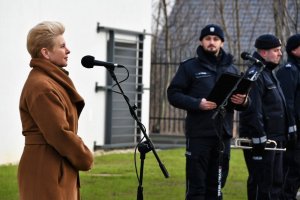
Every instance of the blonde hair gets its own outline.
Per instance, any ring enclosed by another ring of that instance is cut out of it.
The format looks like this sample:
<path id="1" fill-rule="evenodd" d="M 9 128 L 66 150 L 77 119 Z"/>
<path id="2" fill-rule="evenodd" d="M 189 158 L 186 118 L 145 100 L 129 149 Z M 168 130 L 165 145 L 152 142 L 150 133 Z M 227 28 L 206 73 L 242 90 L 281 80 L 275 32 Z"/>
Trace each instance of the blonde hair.
<path id="1" fill-rule="evenodd" d="M 52 50 L 54 46 L 54 39 L 58 36 L 63 34 L 65 30 L 65 28 L 63 24 L 59 22 L 53 21 L 45 21 L 38 24 L 32 28 L 29 32 L 27 36 L 27 49 L 32 58 L 37 58 L 41 57 L 40 49 L 45 48 Z"/>

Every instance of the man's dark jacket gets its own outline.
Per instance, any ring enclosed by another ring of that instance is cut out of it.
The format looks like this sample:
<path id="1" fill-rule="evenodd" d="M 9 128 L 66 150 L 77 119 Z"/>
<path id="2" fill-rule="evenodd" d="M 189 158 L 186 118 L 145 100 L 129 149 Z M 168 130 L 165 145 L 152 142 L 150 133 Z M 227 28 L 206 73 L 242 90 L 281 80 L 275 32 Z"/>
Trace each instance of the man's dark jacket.
<path id="1" fill-rule="evenodd" d="M 200 102 L 202 98 L 207 98 L 221 74 L 227 72 L 237 74 L 239 73 L 238 69 L 233 65 L 233 56 L 226 53 L 222 48 L 219 59 L 212 55 L 205 53 L 201 45 L 197 50 L 197 57 L 189 59 L 181 63 L 176 73 L 167 90 L 168 99 L 171 105 L 178 108 L 183 109 L 187 111 L 186 122 L 186 137 L 216 137 L 218 133 L 216 125 L 212 117 L 215 111 L 216 110 L 205 111 L 199 109 Z M 225 117 L 223 126 L 225 131 L 228 136 L 232 136 L 233 122 L 233 108 L 227 110 Z"/>
<path id="2" fill-rule="evenodd" d="M 289 113 L 289 116 L 290 124 L 296 124 L 297 126 L 298 134 L 300 130 L 300 60 L 296 59 L 293 55 L 288 55 L 288 60 L 286 64 L 278 70 L 277 75 L 278 79 L 281 83 L 281 87 L 285 96 L 286 101 Z M 289 132 L 291 132 L 290 130 L 293 128 L 289 127 Z"/>
<path id="3" fill-rule="evenodd" d="M 289 121 L 287 113 L 287 109 L 285 99 L 278 80 L 277 79 L 275 73 L 275 69 L 277 65 L 272 63 L 266 62 L 256 51 L 252 56 L 262 61 L 265 66 L 263 70 L 260 74 L 258 78 L 254 83 L 250 92 L 249 95 L 252 101 L 251 104 L 247 110 L 240 113 L 240 132 L 239 130 L 240 137 L 257 138 L 261 138 L 265 136 L 269 139 L 279 141 L 283 141 L 286 139 L 286 135 L 288 131 L 288 127 Z M 255 64 L 249 67 L 256 70 L 262 66 Z"/>

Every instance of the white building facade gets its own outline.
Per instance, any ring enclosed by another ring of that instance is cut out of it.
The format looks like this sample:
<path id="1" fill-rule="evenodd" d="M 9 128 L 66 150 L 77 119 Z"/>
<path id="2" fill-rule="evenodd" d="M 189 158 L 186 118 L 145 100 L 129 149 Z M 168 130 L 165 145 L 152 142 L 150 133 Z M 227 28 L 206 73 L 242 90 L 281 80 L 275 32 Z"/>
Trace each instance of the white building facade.
<path id="1" fill-rule="evenodd" d="M 66 0 L 62 1 L 56 0 L 47 1 L 39 0 L 0 0 L 0 65 L 2 69 L 0 75 L 0 129 L 0 164 L 15 163 L 19 161 L 24 145 L 24 140 L 18 107 L 21 90 L 30 70 L 29 64 L 30 58 L 26 48 L 26 39 L 28 31 L 39 22 L 46 21 L 60 21 L 65 25 L 66 31 L 64 35 L 67 46 L 71 51 L 69 58 L 67 69 L 78 91 L 85 100 L 86 104 L 79 121 L 79 135 L 92 151 L 95 146 L 114 147 L 132 146 L 138 140 L 139 131 L 134 120 L 131 115 L 123 97 L 112 91 L 118 91 L 108 72 L 104 67 L 96 66 L 91 69 L 84 68 L 81 64 L 81 58 L 87 55 L 93 55 L 96 60 L 107 61 L 123 65 L 129 70 L 129 78 L 120 84 L 132 105 L 136 105 L 136 112 L 142 123 L 148 129 L 150 71 L 151 29 L 151 0 Z M 115 72 L 119 82 L 126 78 L 126 71 L 118 68 Z"/>

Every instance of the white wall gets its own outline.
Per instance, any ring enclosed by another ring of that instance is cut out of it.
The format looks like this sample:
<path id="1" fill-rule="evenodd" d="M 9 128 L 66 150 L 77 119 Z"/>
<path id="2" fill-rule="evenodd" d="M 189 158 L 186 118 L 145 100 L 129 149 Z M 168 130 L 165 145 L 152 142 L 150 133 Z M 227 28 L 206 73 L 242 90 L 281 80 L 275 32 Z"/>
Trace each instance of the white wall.
<path id="1" fill-rule="evenodd" d="M 82 57 L 86 55 L 93 55 L 98 60 L 106 60 L 106 35 L 103 33 L 96 33 L 97 21 L 102 26 L 111 27 L 133 31 L 141 32 L 145 30 L 147 33 L 151 33 L 151 0 L 53 0 L 49 1 L 39 0 L 0 0 L 0 64 L 1 68 L 0 79 L 0 131 L 0 164 L 13 162 L 18 162 L 24 146 L 24 138 L 21 133 L 21 125 L 18 108 L 20 92 L 30 70 L 29 63 L 30 57 L 26 49 L 26 39 L 29 29 L 38 23 L 45 20 L 56 20 L 61 22 L 66 26 L 65 38 L 67 45 L 71 52 L 67 69 L 79 93 L 84 97 L 86 104 L 79 121 L 79 134 L 88 146 L 92 149 L 94 140 L 99 144 L 103 144 L 104 125 L 105 98 L 104 93 L 95 93 L 94 90 L 96 81 L 101 85 L 105 85 L 105 68 L 97 67 L 99 68 L 87 69 L 82 67 L 80 62 Z M 145 58 L 144 67 L 144 86 L 149 89 L 150 63 L 150 36 L 146 36 L 144 54 Z M 149 91 L 145 91 L 143 98 L 143 108 L 142 123 L 148 128 L 149 98 Z"/>

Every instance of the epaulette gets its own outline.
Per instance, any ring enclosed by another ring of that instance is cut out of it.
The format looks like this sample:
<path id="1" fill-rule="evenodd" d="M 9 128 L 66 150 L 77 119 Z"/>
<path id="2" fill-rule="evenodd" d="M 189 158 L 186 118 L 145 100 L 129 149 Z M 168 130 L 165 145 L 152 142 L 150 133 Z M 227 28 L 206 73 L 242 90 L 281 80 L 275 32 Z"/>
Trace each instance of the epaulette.
<path id="1" fill-rule="evenodd" d="M 287 68 L 291 68 L 292 66 L 292 64 L 291 63 L 287 63 L 287 65 L 286 63 L 284 67 Z"/>
<path id="2" fill-rule="evenodd" d="M 181 62 L 181 64 L 188 62 L 195 59 L 197 57 L 192 57 L 194 58 L 189 58 Z"/>

